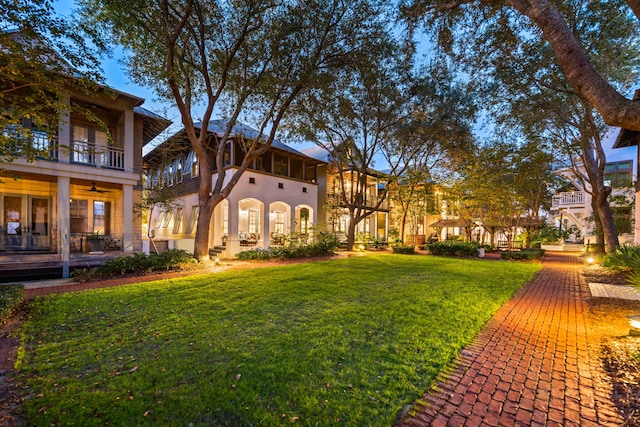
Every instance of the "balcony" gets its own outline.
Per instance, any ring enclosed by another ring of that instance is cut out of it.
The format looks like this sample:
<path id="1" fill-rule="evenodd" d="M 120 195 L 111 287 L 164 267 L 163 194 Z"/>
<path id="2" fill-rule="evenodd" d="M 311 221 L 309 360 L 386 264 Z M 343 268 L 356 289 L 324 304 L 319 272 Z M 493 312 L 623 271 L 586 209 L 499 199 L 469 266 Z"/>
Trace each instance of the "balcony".
<path id="1" fill-rule="evenodd" d="M 581 191 L 574 192 L 566 192 L 560 193 L 552 197 L 552 208 L 555 209 L 578 207 L 584 206 L 585 202 L 585 193 Z"/>
<path id="2" fill-rule="evenodd" d="M 382 200 L 379 197 L 371 195 L 356 195 L 354 203 L 358 206 L 380 210 L 389 210 L 388 203 L 386 199 Z M 342 193 L 329 193 L 327 196 L 329 203 L 335 206 L 346 207 L 345 198 Z M 352 198 L 347 195 L 346 200 L 350 200 Z M 378 206 L 379 201 L 380 205 Z"/>
<path id="3" fill-rule="evenodd" d="M 83 141 L 71 141 L 71 163 L 93 166 L 103 168 L 118 170 L 125 170 L 125 164 L 124 149 L 116 147 L 106 146 L 97 146 L 91 143 Z"/>

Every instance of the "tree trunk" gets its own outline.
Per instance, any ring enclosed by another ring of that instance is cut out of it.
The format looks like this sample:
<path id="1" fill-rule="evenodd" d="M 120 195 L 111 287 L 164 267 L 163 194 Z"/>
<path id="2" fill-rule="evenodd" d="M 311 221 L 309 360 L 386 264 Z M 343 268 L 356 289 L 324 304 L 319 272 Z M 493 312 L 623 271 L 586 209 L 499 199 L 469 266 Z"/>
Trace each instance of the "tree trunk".
<path id="1" fill-rule="evenodd" d="M 347 251 L 352 251 L 354 246 L 355 240 L 355 232 L 357 224 L 353 219 L 353 215 L 350 215 L 351 218 L 350 218 L 347 235 Z"/>
<path id="2" fill-rule="evenodd" d="M 599 192 L 595 193 L 592 199 L 592 206 L 594 209 L 594 215 L 598 216 L 604 240 L 605 253 L 613 253 L 619 245 L 618 236 L 611 208 L 608 201 L 609 190 L 602 193 Z"/>
<path id="3" fill-rule="evenodd" d="M 401 223 L 400 240 L 404 243 L 405 230 L 406 224 L 406 220 L 408 209 L 404 209 L 402 216 Z"/>
<path id="4" fill-rule="evenodd" d="M 210 200 L 209 197 L 203 197 L 199 194 L 199 214 L 196 229 L 194 248 L 194 257 L 199 261 L 209 261 L 209 240 L 211 219 L 213 214 L 214 209 L 217 204 Z"/>
<path id="5" fill-rule="evenodd" d="M 640 130 L 640 103 L 629 100 L 620 95 L 594 68 L 579 42 L 558 10 L 548 0 L 507 0 L 506 2 L 533 21 L 540 29 L 552 48 L 565 76 L 575 90 L 592 105 L 596 108 L 607 124 L 633 130 Z"/>

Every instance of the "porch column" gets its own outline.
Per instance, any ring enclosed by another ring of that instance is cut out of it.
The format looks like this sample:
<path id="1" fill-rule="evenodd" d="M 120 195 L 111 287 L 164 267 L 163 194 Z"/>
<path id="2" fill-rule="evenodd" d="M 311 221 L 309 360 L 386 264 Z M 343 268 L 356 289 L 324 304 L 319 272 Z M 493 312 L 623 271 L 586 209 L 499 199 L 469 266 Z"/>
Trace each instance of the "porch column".
<path id="1" fill-rule="evenodd" d="M 133 252 L 133 224 L 134 220 L 133 192 L 133 185 L 123 185 L 122 198 L 122 228 L 123 232 L 122 245 L 122 250 L 129 253 Z"/>
<path id="2" fill-rule="evenodd" d="M 70 268 L 70 177 L 58 177 L 57 184 L 57 225 L 58 231 L 57 235 L 58 247 L 58 253 L 61 254 L 62 262 L 62 278 L 69 278 Z"/>
<path id="3" fill-rule="evenodd" d="M 58 162 L 66 164 L 70 163 L 71 154 L 69 149 L 61 149 L 62 146 L 69 147 L 71 143 L 71 132 L 70 115 L 68 110 L 61 112 L 58 127 Z M 69 103 L 69 99 L 67 96 L 64 100 L 64 103 L 68 105 Z"/>
<path id="4" fill-rule="evenodd" d="M 235 256 L 240 250 L 240 243 L 238 238 L 239 214 L 239 204 L 237 199 L 231 196 L 227 197 L 228 205 L 228 235 L 226 247 L 227 253 L 230 256 Z"/>
<path id="5" fill-rule="evenodd" d="M 263 205 L 264 212 L 263 213 L 262 241 L 262 247 L 267 248 L 271 246 L 271 228 L 270 230 L 271 224 L 271 219 L 270 221 L 271 216 L 270 211 L 271 213 L 271 208 L 269 203 L 265 202 Z"/>
<path id="6" fill-rule="evenodd" d="M 124 165 L 125 171 L 130 172 L 134 170 L 134 163 L 133 165 L 135 143 L 134 142 L 134 113 L 133 109 L 127 109 L 124 113 Z"/>

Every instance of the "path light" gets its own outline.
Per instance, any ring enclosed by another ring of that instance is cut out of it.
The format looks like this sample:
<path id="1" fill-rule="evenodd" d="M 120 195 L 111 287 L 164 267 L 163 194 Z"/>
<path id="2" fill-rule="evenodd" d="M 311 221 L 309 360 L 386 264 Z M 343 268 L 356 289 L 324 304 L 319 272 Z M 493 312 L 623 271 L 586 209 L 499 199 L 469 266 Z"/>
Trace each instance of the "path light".
<path id="1" fill-rule="evenodd" d="M 219 265 L 220 264 L 220 260 L 219 258 L 215 258 L 214 263 L 215 261 L 215 265 Z"/>
<path id="2" fill-rule="evenodd" d="M 362 251 L 366 250 L 365 249 L 365 245 L 361 245 L 363 244 L 359 245 L 359 249 Z"/>
<path id="3" fill-rule="evenodd" d="M 586 258 L 586 262 L 589 264 L 594 264 L 595 260 L 596 259 L 592 256 L 590 256 Z"/>
<path id="4" fill-rule="evenodd" d="M 630 332 L 630 335 L 640 335 L 640 314 L 636 314 L 634 315 L 626 316 L 629 322 L 630 327 L 632 328 Z"/>

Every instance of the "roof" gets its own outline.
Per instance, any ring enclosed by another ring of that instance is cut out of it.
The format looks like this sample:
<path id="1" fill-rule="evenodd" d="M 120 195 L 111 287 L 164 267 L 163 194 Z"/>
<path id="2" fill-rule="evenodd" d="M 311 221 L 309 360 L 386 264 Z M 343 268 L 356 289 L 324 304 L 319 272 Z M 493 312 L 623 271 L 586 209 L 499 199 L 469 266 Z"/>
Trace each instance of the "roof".
<path id="1" fill-rule="evenodd" d="M 620 148 L 639 145 L 638 142 L 638 136 L 640 132 L 634 130 L 630 130 L 622 128 L 616 140 L 613 145 L 613 148 Z M 634 92 L 633 101 L 640 101 L 640 88 Z"/>
<path id="2" fill-rule="evenodd" d="M 232 128 L 230 133 L 230 137 L 234 137 L 239 136 L 248 139 L 257 139 L 259 136 L 259 131 L 251 127 L 240 122 L 236 122 Z M 223 137 L 226 131 L 229 121 L 224 119 L 210 120 L 207 128 L 208 132 L 214 134 L 218 137 Z M 300 157 L 317 159 L 293 148 L 282 142 L 277 139 L 274 139 L 271 145 L 273 148 L 293 154 Z M 171 139 L 182 137 L 185 131 L 183 128 L 157 147 L 156 147 L 148 154 L 150 154 Z M 202 128 L 202 122 L 198 122 L 193 125 L 198 129 Z"/>
<path id="3" fill-rule="evenodd" d="M 430 227 L 435 228 L 458 227 L 467 227 L 468 225 L 463 219 L 457 218 L 459 219 L 440 219 L 431 224 L 430 223 Z"/>
<path id="4" fill-rule="evenodd" d="M 142 117 L 143 123 L 143 144 L 146 144 L 152 140 L 166 129 L 171 123 L 171 121 L 140 106 L 134 106 L 134 112 L 135 114 Z"/>

